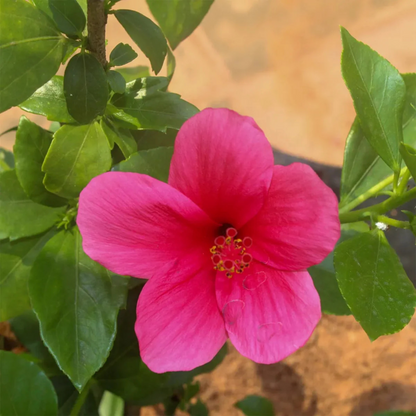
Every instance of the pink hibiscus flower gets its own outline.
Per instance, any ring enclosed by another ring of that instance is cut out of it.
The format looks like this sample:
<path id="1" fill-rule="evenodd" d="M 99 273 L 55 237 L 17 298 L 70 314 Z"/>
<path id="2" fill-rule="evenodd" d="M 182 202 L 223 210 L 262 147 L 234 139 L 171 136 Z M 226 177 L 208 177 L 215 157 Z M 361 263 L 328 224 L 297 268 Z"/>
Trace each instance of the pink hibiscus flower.
<path id="1" fill-rule="evenodd" d="M 226 109 L 205 109 L 184 124 L 177 136 L 167 184 L 143 174 L 116 172 L 109 172 L 94 178 L 81 193 L 77 220 L 83 239 L 84 250 L 93 259 L 118 274 L 149 278 L 138 300 L 136 330 L 142 359 L 153 372 L 187 371 L 210 361 L 229 338 L 240 353 L 258 363 L 273 363 L 283 359 L 305 344 L 321 317 L 320 299 L 306 268 L 321 262 L 332 251 L 340 233 L 336 196 L 307 165 L 296 163 L 289 166 L 274 166 L 272 149 L 263 133 L 253 120 Z"/>

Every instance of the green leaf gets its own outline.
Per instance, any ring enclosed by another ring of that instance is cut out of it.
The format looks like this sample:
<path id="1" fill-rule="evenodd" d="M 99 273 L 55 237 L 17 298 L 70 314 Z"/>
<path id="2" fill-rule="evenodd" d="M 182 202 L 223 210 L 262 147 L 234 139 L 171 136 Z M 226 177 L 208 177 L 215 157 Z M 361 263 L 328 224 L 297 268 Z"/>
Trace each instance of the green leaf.
<path id="1" fill-rule="evenodd" d="M 75 123 L 75 119 L 68 113 L 63 87 L 63 76 L 54 76 L 45 84 L 33 93 L 33 95 L 21 104 L 18 106 L 22 109 L 28 112 L 41 115 L 46 116 L 48 120 L 61 122 L 62 123 Z"/>
<path id="2" fill-rule="evenodd" d="M 124 65 L 132 61 L 137 58 L 138 54 L 132 49 L 130 45 L 122 43 L 119 43 L 112 51 L 110 54 L 110 66 L 119 66 Z"/>
<path id="3" fill-rule="evenodd" d="M 358 118 L 356 118 L 347 137 L 341 181 L 341 208 L 353 200 L 381 183 L 392 175 L 391 170 L 380 157 L 368 142 L 360 125 Z M 406 101 L 403 114 L 403 128 L 404 142 L 412 146 L 416 146 L 416 74 L 402 74 L 406 87 Z"/>
<path id="4" fill-rule="evenodd" d="M 308 270 L 313 280 L 315 287 L 319 294 L 321 302 L 321 308 L 323 313 L 337 315 L 351 315 L 351 312 L 346 303 L 339 289 L 333 265 L 333 259 L 334 255 L 333 251 L 325 260 L 318 265 L 309 268 Z"/>
<path id="5" fill-rule="evenodd" d="M 92 55 L 88 53 L 79 53 L 71 58 L 65 71 L 64 78 L 64 90 L 68 111 L 73 118 L 82 124 L 89 123 L 99 115 L 104 113 L 108 97 L 108 86 L 106 74 L 103 68 L 97 59 Z"/>
<path id="6" fill-rule="evenodd" d="M 52 12 L 53 19 L 57 25 L 58 29 L 69 36 L 76 36 L 81 39 L 82 33 L 85 27 L 86 23 L 86 19 L 84 13 L 82 9 L 76 0 L 49 0 L 49 6 Z"/>
<path id="7" fill-rule="evenodd" d="M 201 22 L 211 6 L 214 0 L 182 0 L 171 1 L 147 0 L 147 3 L 153 15 L 156 19 L 168 40 L 173 50 L 186 38 L 192 33 Z"/>
<path id="8" fill-rule="evenodd" d="M 27 284 L 31 268 L 36 258 L 45 244 L 52 236 L 55 231 L 51 231 L 43 235 L 12 242 L 6 241 L 0 241 L 0 321 L 4 321 L 14 317 L 30 309 L 30 303 Z"/>
<path id="9" fill-rule="evenodd" d="M 81 390 L 94 373 L 103 365 L 111 349 L 116 333 L 116 320 L 119 308 L 125 304 L 128 278 L 112 274 L 103 267 L 89 258 L 83 251 L 81 245 L 81 237 L 77 228 L 70 231 L 61 231 L 47 243 L 34 263 L 29 280 L 29 291 L 34 311 L 39 319 L 42 337 L 61 369 L 71 380 L 77 389 Z"/>
<path id="10" fill-rule="evenodd" d="M 320 296 L 322 312 L 335 315 L 351 315 L 351 312 L 340 291 L 336 277 L 333 261 L 334 257 L 334 252 L 331 252 L 320 264 L 310 267 L 308 270 L 313 280 L 315 286 Z M 360 232 L 369 232 L 369 226 L 364 222 L 356 222 L 358 223 L 344 224 L 342 226 L 341 236 L 337 244 L 337 245 L 355 236 Z"/>
<path id="11" fill-rule="evenodd" d="M 43 164 L 42 169 L 46 174 L 44 180 L 45 187 L 51 192 L 65 198 L 76 198 L 84 187 L 88 184 L 91 179 L 96 176 L 109 170 L 111 166 L 111 154 L 107 139 L 102 129 L 99 124 L 96 122 L 90 125 L 76 126 L 63 125 L 55 134 L 50 148 Z"/>
<path id="12" fill-rule="evenodd" d="M 416 416 L 416 413 L 409 411 L 391 410 L 390 411 L 380 412 L 374 414 L 374 416 Z"/>
<path id="13" fill-rule="evenodd" d="M 131 38 L 149 59 L 153 70 L 156 74 L 161 70 L 167 51 L 167 42 L 162 32 L 158 26 L 145 16 L 135 11 L 129 10 L 117 10 L 113 12 L 117 19 L 124 28 Z"/>
<path id="14" fill-rule="evenodd" d="M 211 361 L 205 364 L 190 371 L 178 372 L 174 372 L 170 373 L 170 377 L 167 384 L 169 386 L 180 386 L 184 384 L 189 383 L 198 375 L 211 372 L 222 363 L 224 359 L 228 352 L 227 344 L 225 344 Z"/>
<path id="15" fill-rule="evenodd" d="M 171 129 L 167 129 L 166 132 L 155 131 L 149 130 L 141 130 L 133 131 L 132 133 L 136 140 L 137 144 L 139 150 L 146 150 L 158 147 L 169 147 L 174 146 L 175 141 L 177 133 L 177 130 Z"/>
<path id="16" fill-rule="evenodd" d="M 28 349 L 33 356 L 41 361 L 37 363 L 49 377 L 62 373 L 57 366 L 56 362 L 43 342 L 41 338 L 40 331 L 39 322 L 33 310 L 29 310 L 24 313 L 11 319 L 10 322 L 12 330 L 21 344 L 27 349 Z"/>
<path id="17" fill-rule="evenodd" d="M 179 406 L 181 410 L 185 410 L 185 408 L 186 404 L 190 402 L 190 400 L 198 394 L 200 390 L 200 386 L 199 382 L 194 382 L 196 383 L 191 383 L 185 386 L 184 388 L 184 392 L 183 397 Z"/>
<path id="18" fill-rule="evenodd" d="M 14 168 L 14 157 L 13 153 L 3 148 L 0 148 L 0 173 L 7 170 L 10 170 Z"/>
<path id="19" fill-rule="evenodd" d="M 10 240 L 15 240 L 23 237 L 27 237 L 42 233 L 50 228 L 57 222 L 64 211 L 64 208 L 53 208 L 38 204 L 29 199 L 21 187 L 14 169 L 0 173 L 0 240 L 6 238 L 10 238 Z"/>
<path id="20" fill-rule="evenodd" d="M 394 172 L 400 172 L 400 161 L 399 144 L 403 140 L 402 129 L 402 122 L 406 91 L 405 83 L 397 70 L 386 60 L 368 46 L 354 39 L 345 28 L 341 28 L 343 47 L 341 66 L 344 79 L 353 99 L 355 108 L 363 131 L 367 139 L 373 148 Z"/>
<path id="21" fill-rule="evenodd" d="M 376 339 L 380 336 L 394 333 L 399 331 L 411 320 L 416 304 L 416 291 L 406 274 L 395 251 L 391 248 L 386 239 L 383 232 L 376 230 L 370 233 L 361 233 L 337 246 L 335 250 L 334 261 L 336 275 L 341 292 L 354 316 L 372 340 Z"/>
<path id="22" fill-rule="evenodd" d="M 0 351 L 0 390 L 1 394 L 0 407 L 0 414 L 6 416 L 12 415 L 23 416 L 53 416 L 57 414 L 57 398 L 52 384 L 46 376 L 37 365 L 12 352 Z"/>
<path id="23" fill-rule="evenodd" d="M 113 70 L 109 70 L 108 72 L 107 70 L 107 78 L 110 86 L 113 91 L 120 94 L 124 93 L 126 89 L 126 82 L 123 76 L 118 72 Z"/>
<path id="24" fill-rule="evenodd" d="M 117 68 L 116 71 L 123 75 L 123 76 L 127 83 L 136 79 L 144 77 L 150 77 L 149 68 L 145 66 L 137 66 L 135 67 Z"/>
<path id="25" fill-rule="evenodd" d="M 263 397 L 255 395 L 248 395 L 243 400 L 236 402 L 235 406 L 243 412 L 247 416 L 274 416 L 275 413 L 273 408 L 273 404 L 267 399 Z"/>
<path id="26" fill-rule="evenodd" d="M 208 416 L 209 414 L 208 408 L 206 406 L 199 398 L 196 403 L 189 406 L 188 412 L 190 416 Z"/>
<path id="27" fill-rule="evenodd" d="M 137 151 L 137 145 L 129 130 L 116 127 L 110 120 L 105 121 L 103 118 L 100 123 L 100 124 L 110 144 L 110 147 L 113 148 L 115 142 L 122 152 L 125 158 L 129 157 Z"/>
<path id="28" fill-rule="evenodd" d="M 6 130 L 1 133 L 0 132 L 0 137 L 11 132 L 17 131 L 17 126 L 14 126 Z M 0 149 L 4 150 L 3 148 Z"/>
<path id="29" fill-rule="evenodd" d="M 183 123 L 198 112 L 197 108 L 191 104 L 181 99 L 179 95 L 167 92 L 158 91 L 163 85 L 153 85 L 154 80 L 145 78 L 141 80 L 142 84 L 140 90 L 132 89 L 129 90 L 129 83 L 127 86 L 129 92 L 125 94 L 114 96 L 112 104 L 122 111 L 135 119 L 135 124 L 138 129 L 144 129 L 157 130 L 165 132 L 167 128 L 171 128 L 179 130 Z M 123 119 L 118 112 L 112 112 L 115 117 Z M 133 121 L 128 122 L 133 123 Z"/>
<path id="30" fill-rule="evenodd" d="M 170 83 L 173 77 L 176 67 L 176 59 L 171 50 L 169 49 L 168 49 L 167 68 L 167 74 L 168 82 Z"/>
<path id="31" fill-rule="evenodd" d="M 136 335 L 134 330 L 134 326 L 136 318 L 136 307 L 138 294 L 141 288 L 136 288 L 129 292 L 126 311 L 121 309 L 118 320 L 118 331 L 117 336 L 110 354 L 104 366 L 94 377 L 98 382 L 100 387 L 111 392 L 129 402 L 142 406 L 151 405 L 159 403 L 174 393 L 174 387 L 168 386 L 169 373 L 160 374 L 152 373 L 141 360 Z"/>
<path id="32" fill-rule="evenodd" d="M 66 205 L 67 201 L 47 191 L 43 184 L 44 174 L 41 169 L 45 157 L 52 141 L 52 134 L 30 121 L 24 116 L 22 116 L 19 123 L 14 148 L 13 147 L 16 160 L 16 174 L 23 189 L 30 199 L 37 203 L 53 207 Z"/>
<path id="33" fill-rule="evenodd" d="M 126 172 L 133 172 L 145 174 L 164 182 L 168 182 L 170 163 L 173 153 L 173 147 L 162 147 L 153 149 L 140 151 L 133 154 L 126 160 L 114 166 L 112 170 Z"/>
<path id="34" fill-rule="evenodd" d="M 68 378 L 64 375 L 51 377 L 51 382 L 52 382 L 58 397 L 58 416 L 69 416 L 77 400 L 80 395 Z M 92 391 L 90 390 L 77 416 L 99 416 L 98 405 L 97 401 Z"/>
<path id="35" fill-rule="evenodd" d="M 400 151 L 404 161 L 409 170 L 409 171 L 414 179 L 416 180 L 416 149 L 406 144 L 402 143 L 400 145 Z"/>
<path id="36" fill-rule="evenodd" d="M 77 0 L 78 3 L 81 7 L 83 11 L 85 16 L 87 15 L 87 0 Z"/>
<path id="37" fill-rule="evenodd" d="M 99 410 L 100 416 L 124 416 L 124 402 L 122 398 L 111 393 L 112 392 L 105 391 L 100 403 Z"/>
<path id="38" fill-rule="evenodd" d="M 57 31 L 48 18 L 27 1 L 23 0 L 0 0 L 0 20 L 2 24 L 0 32 L 0 60 L 2 64 L 0 68 L 0 113 L 11 107 L 19 104 L 28 98 L 57 72 L 62 60 L 66 41 Z"/>
<path id="39" fill-rule="evenodd" d="M 408 217 L 410 225 L 410 229 L 416 237 L 416 215 L 410 211 L 405 210 L 401 211 Z"/>
<path id="40" fill-rule="evenodd" d="M 79 40 L 77 41 L 70 39 L 69 38 L 69 42 L 67 44 L 64 56 L 62 61 L 63 62 L 61 63 L 65 65 L 67 62 L 76 51 L 82 46 L 82 42 Z"/>
<path id="41" fill-rule="evenodd" d="M 33 0 L 37 7 L 54 20 L 56 25 L 59 30 L 69 36 L 76 36 L 80 38 L 82 37 L 82 33 L 85 27 L 86 19 L 85 15 L 81 7 L 76 0 Z"/>

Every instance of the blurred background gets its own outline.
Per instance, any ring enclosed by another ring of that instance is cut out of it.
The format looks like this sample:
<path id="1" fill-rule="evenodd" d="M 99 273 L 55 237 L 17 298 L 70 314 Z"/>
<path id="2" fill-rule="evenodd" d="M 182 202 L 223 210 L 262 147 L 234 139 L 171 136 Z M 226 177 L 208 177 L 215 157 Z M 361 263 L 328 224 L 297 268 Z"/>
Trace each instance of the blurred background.
<path id="1" fill-rule="evenodd" d="M 265 132 L 273 147 L 285 153 L 328 165 L 341 166 L 345 139 L 354 116 L 352 102 L 341 77 L 340 68 L 341 44 L 338 25 L 345 26 L 353 36 L 368 44 L 386 58 L 402 72 L 416 72 L 416 1 L 407 0 L 216 0 L 200 27 L 178 47 L 175 53 L 177 61 L 176 71 L 170 89 L 201 109 L 210 106 L 224 106 L 253 117 Z M 254 364 L 231 349 L 224 363 L 211 374 L 200 376 L 202 398 L 210 408 L 212 415 L 239 415 L 233 404 L 248 394 L 261 394 L 272 400 L 278 415 L 303 416 L 369 416 L 378 411 L 393 409 L 416 410 L 416 319 L 399 334 L 382 338 L 372 343 L 352 317 L 324 317 L 313 337 L 305 347 L 281 363 L 267 366 Z M 108 51 L 120 42 L 132 43 L 113 16 L 109 16 L 107 31 Z M 14 108 L 0 115 L 0 132 L 16 126 L 22 110 Z M 121 0 L 117 7 L 135 9 L 150 17 L 150 13 L 144 0 Z M 0 137 L 1 146 L 11 149 L 14 141 L 14 132 Z M 45 118 L 26 114 L 32 120 L 47 128 L 50 124 Z M 144 408 L 141 415 L 158 415 L 158 408 Z M 148 65 L 147 59 L 136 49 L 140 57 L 132 63 Z"/>

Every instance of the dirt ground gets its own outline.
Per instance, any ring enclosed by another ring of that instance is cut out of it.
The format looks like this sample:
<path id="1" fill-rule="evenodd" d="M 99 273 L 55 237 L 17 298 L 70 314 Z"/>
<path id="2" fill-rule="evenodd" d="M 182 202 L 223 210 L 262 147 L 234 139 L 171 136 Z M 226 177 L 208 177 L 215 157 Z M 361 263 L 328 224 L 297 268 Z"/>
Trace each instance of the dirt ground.
<path id="1" fill-rule="evenodd" d="M 388 59 L 402 72 L 416 72 L 416 1 L 406 0 L 216 0 L 202 26 L 176 50 L 177 69 L 171 89 L 199 107 L 226 106 L 254 117 L 265 132 L 273 146 L 285 152 L 328 164 L 341 166 L 345 138 L 354 115 L 351 100 L 340 75 L 340 52 L 339 25 L 345 26 L 354 36 L 367 43 Z M 416 319 L 401 333 L 382 338 L 372 343 L 352 317 L 324 317 L 308 344 L 283 362 L 268 366 L 255 364 L 240 355 L 230 346 L 230 352 L 221 366 L 212 373 L 198 377 L 202 387 L 201 396 L 214 416 L 231 416 L 241 414 L 233 407 L 234 403 L 249 394 L 261 394 L 272 400 L 278 416 L 371 416 L 377 411 L 392 409 L 416 410 Z M 130 41 L 112 17 L 108 24 L 109 51 L 118 43 Z M 0 131 L 5 130 L 17 124 L 22 111 L 16 107 L 0 115 Z M 149 14 L 144 0 L 123 0 L 118 8 L 131 8 Z M 14 140 L 13 133 L 0 138 L 1 146 L 11 148 Z M 154 408 L 144 408 L 141 415 L 150 416 L 156 414 Z M 42 117 L 29 116 L 45 127 L 49 124 Z M 146 60 L 142 57 L 133 64 L 146 64 Z"/>

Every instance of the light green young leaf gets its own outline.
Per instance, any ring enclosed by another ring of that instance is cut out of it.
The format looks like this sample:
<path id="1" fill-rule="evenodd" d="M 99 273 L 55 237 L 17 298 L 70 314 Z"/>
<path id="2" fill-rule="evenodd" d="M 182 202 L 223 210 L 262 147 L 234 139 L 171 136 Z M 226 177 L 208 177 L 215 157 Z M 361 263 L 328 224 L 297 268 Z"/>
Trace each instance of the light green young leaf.
<path id="1" fill-rule="evenodd" d="M 145 16 L 133 10 L 117 10 L 113 13 L 117 19 L 124 28 L 131 38 L 149 59 L 153 70 L 156 74 L 161 70 L 167 51 L 167 42 L 162 32 L 158 26 Z"/>
<path id="2" fill-rule="evenodd" d="M 54 138 L 41 169 L 45 172 L 44 185 L 49 191 L 67 199 L 76 198 L 84 187 L 88 184 L 91 179 L 96 176 L 109 170 L 111 166 L 111 153 L 107 139 L 99 123 L 96 122 L 88 125 L 78 126 L 63 125 L 54 135 Z"/>
<path id="3" fill-rule="evenodd" d="M 116 71 L 123 75 L 124 79 L 128 82 L 141 78 L 150 76 L 149 68 L 145 66 L 138 66 L 134 67 L 117 68 Z"/>
<path id="4" fill-rule="evenodd" d="M 416 302 L 416 291 L 406 274 L 395 251 L 391 248 L 385 237 L 383 232 L 377 230 L 367 233 L 361 233 L 337 246 L 335 250 L 334 261 L 336 275 L 341 292 L 354 316 L 372 340 L 376 339 L 380 336 L 394 333 L 399 331 L 407 325 L 414 313 Z"/>
<path id="5" fill-rule="evenodd" d="M 103 68 L 96 58 L 92 54 L 86 53 L 79 53 L 71 58 L 65 71 L 64 78 L 64 90 L 68 111 L 73 118 L 82 124 L 88 123 L 92 121 L 99 115 L 104 113 L 108 97 L 108 86 L 106 74 Z"/>
<path id="6" fill-rule="evenodd" d="M 21 416 L 55 416 L 57 413 L 57 398 L 52 384 L 48 378 L 36 364 L 27 360 L 21 356 L 15 354 L 11 352 L 0 351 L 0 390 L 1 394 L 0 407 L 0 414 L 6 416 L 12 415 Z"/>
<path id="7" fill-rule="evenodd" d="M 29 292 L 34 311 L 39 319 L 42 337 L 61 369 L 71 380 L 77 389 L 81 390 L 94 373 L 104 364 L 111 349 L 116 333 L 116 320 L 119 308 L 125 304 L 128 279 L 121 276 L 113 275 L 100 265 L 89 258 L 82 250 L 81 239 L 78 228 L 68 231 L 61 231 L 46 244 L 33 265 L 29 280 Z"/>
<path id="8" fill-rule="evenodd" d="M 49 239 L 54 235 L 55 231 L 49 231 L 48 233 L 38 236 L 12 242 L 6 241 L 0 241 L 0 321 L 4 321 L 21 314 L 30 308 L 30 301 L 27 286 L 29 276 L 31 268 L 38 254 Z"/>
<path id="9" fill-rule="evenodd" d="M 413 178 L 416 180 L 416 149 L 410 146 L 403 143 L 401 143 L 400 146 L 400 151 L 404 161 L 410 172 Z"/>
<path id="10" fill-rule="evenodd" d="M 209 10 L 214 0 L 205 0 L 201 1 L 189 0 L 175 0 L 171 1 L 147 0 L 147 3 L 153 15 L 159 24 L 167 38 L 173 50 L 195 30 Z"/>
<path id="11" fill-rule="evenodd" d="M 345 28 L 341 28 L 341 33 L 343 45 L 343 50 L 341 64 L 343 77 L 351 94 L 360 124 L 367 139 L 373 148 L 394 172 L 399 172 L 401 167 L 401 159 L 399 149 L 399 144 L 403 140 L 402 129 L 402 121 L 406 90 L 405 83 L 397 70 L 386 60 L 368 46 L 354 39 Z"/>
<path id="12" fill-rule="evenodd" d="M 139 129 L 159 130 L 166 133 L 167 128 L 171 128 L 179 130 L 183 123 L 198 112 L 197 108 L 191 104 L 181 99 L 179 95 L 167 92 L 159 91 L 168 85 L 168 79 L 163 77 L 150 77 L 137 80 L 127 84 L 127 93 L 122 95 L 115 95 L 111 103 L 124 113 L 133 118 L 133 121 L 128 121 Z M 112 111 L 114 117 L 126 120 L 126 117 L 122 118 L 116 111 Z"/>
<path id="13" fill-rule="evenodd" d="M 131 134 L 129 130 L 125 129 L 117 128 L 110 120 L 106 120 L 102 119 L 100 124 L 110 144 L 111 150 L 114 146 L 114 142 L 119 147 L 123 154 L 126 159 L 128 158 L 137 151 L 137 145 L 135 140 Z"/>
<path id="14" fill-rule="evenodd" d="M 0 0 L 0 19 L 2 26 L 0 32 L 0 60 L 2 64 L 0 68 L 0 113 L 13 106 L 20 104 L 28 98 L 57 72 L 62 60 L 65 48 L 66 40 L 56 29 L 50 20 L 30 3 L 24 0 Z"/>
<path id="15" fill-rule="evenodd" d="M 54 76 L 45 84 L 33 93 L 33 95 L 21 104 L 18 106 L 22 109 L 28 112 L 41 115 L 46 116 L 48 120 L 61 122 L 62 123 L 75 123 L 75 119 L 68 113 L 63 87 L 63 76 Z"/>
<path id="16" fill-rule="evenodd" d="M 16 174 L 23 189 L 30 199 L 37 203 L 53 207 L 66 205 L 67 201 L 47 191 L 43 184 L 44 174 L 41 169 L 45 157 L 52 141 L 52 134 L 48 131 L 43 129 L 23 116 L 20 120 L 15 143 L 14 150 L 16 165 Z"/>
<path id="17" fill-rule="evenodd" d="M 118 396 L 115 395 L 108 391 L 105 391 L 102 397 L 101 402 L 99 408 L 99 412 L 100 416 L 124 416 L 124 400 Z"/>
<path id="18" fill-rule="evenodd" d="M 9 170 L 0 173 L 0 240 L 7 238 L 14 240 L 24 237 L 28 237 L 39 234 L 47 230 L 57 223 L 66 209 L 63 207 L 53 208 L 38 204 L 29 199 L 22 188 L 17 178 L 15 170 Z"/>
<path id="19" fill-rule="evenodd" d="M 341 207 L 345 206 L 356 198 L 375 187 L 381 184 L 392 175 L 391 169 L 385 163 L 376 152 L 367 140 L 361 127 L 358 119 L 356 118 L 348 135 L 345 148 L 341 182 Z M 416 73 L 411 73 L 402 75 L 406 85 L 406 100 L 403 115 L 403 142 L 412 146 L 416 146 Z"/>
<path id="20" fill-rule="evenodd" d="M 14 157 L 13 153 L 3 148 L 0 148 L 0 172 L 2 172 L 6 170 L 10 170 L 14 168 Z"/>

